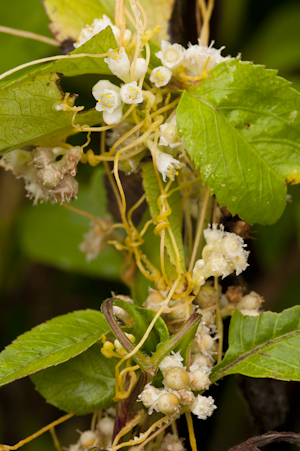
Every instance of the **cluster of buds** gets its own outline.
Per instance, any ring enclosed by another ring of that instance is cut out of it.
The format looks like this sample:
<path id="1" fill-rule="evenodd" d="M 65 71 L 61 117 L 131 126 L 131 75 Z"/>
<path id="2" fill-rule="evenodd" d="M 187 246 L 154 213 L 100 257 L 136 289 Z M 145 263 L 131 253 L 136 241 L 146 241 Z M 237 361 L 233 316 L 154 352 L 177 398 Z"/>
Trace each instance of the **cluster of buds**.
<path id="1" fill-rule="evenodd" d="M 81 433 L 80 437 L 76 444 L 69 445 L 68 451 L 84 451 L 93 447 L 97 447 L 102 449 L 106 449 L 111 446 L 114 427 L 114 418 L 111 417 L 115 415 L 115 409 L 111 408 L 106 411 L 107 415 L 100 419 L 95 429 L 96 430 L 87 430 Z"/>
<path id="2" fill-rule="evenodd" d="M 245 245 L 243 239 L 234 233 L 226 232 L 225 233 L 223 225 L 218 229 L 214 223 L 213 226 L 203 231 L 207 243 L 202 252 L 202 258 L 196 262 L 193 271 L 193 282 L 199 286 L 204 285 L 206 279 L 212 276 L 224 278 L 234 272 L 238 275 L 248 267 L 247 259 L 250 252 L 244 249 Z"/>
<path id="3" fill-rule="evenodd" d="M 236 309 L 239 311 L 245 316 L 258 316 L 261 312 L 261 305 L 264 301 L 264 299 L 254 291 L 251 292 L 235 302 L 227 299 L 226 295 L 222 295 L 220 299 L 220 312 L 223 318 L 225 318 L 232 315 Z"/>
<path id="4" fill-rule="evenodd" d="M 51 203 L 69 201 L 76 197 L 78 192 L 78 184 L 75 178 L 77 167 L 81 157 L 81 148 L 77 146 L 69 148 L 61 147 L 37 147 L 31 152 L 23 150 L 15 150 L 4 156 L 2 160 L 5 164 L 7 168 L 11 169 L 14 175 L 18 178 L 23 178 L 25 181 L 25 187 L 28 197 L 34 199 L 34 204 L 37 204 L 38 200 L 47 202 L 49 200 Z"/>
<path id="5" fill-rule="evenodd" d="M 119 341 L 119 340 L 115 339 L 114 342 L 108 341 L 106 341 L 106 337 L 104 335 L 103 338 L 104 343 L 101 349 L 101 353 L 107 358 L 110 358 L 115 357 L 120 358 L 124 357 L 127 353 L 127 352 L 123 347 Z M 125 333 L 125 334 L 129 340 L 133 343 L 135 342 L 135 336 L 131 334 L 127 333 Z"/>
<path id="6" fill-rule="evenodd" d="M 212 397 L 206 397 L 199 394 L 195 397 L 194 391 L 200 391 L 208 389 L 210 384 L 209 376 L 210 370 L 206 367 L 200 367 L 195 364 L 191 366 L 188 372 L 183 365 L 182 358 L 179 353 L 164 357 L 159 367 L 164 377 L 163 382 L 164 388 L 157 388 L 150 384 L 147 384 L 142 392 L 139 396 L 140 401 L 149 409 L 149 415 L 154 411 L 159 412 L 169 416 L 176 416 L 180 414 L 180 410 L 182 406 L 188 406 L 191 412 L 196 415 L 200 419 L 205 419 L 212 415 L 213 411 L 216 407 Z"/>

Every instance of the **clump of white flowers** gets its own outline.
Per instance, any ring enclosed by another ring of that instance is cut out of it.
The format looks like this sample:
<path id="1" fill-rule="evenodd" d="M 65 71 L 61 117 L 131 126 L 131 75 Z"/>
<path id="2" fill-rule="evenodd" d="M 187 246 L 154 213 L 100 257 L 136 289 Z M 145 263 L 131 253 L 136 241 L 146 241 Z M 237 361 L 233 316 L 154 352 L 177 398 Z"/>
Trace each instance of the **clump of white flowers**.
<path id="1" fill-rule="evenodd" d="M 79 249 L 86 254 L 86 261 L 89 262 L 97 258 L 100 253 L 108 246 L 108 240 L 118 239 L 118 235 L 116 231 L 110 229 L 112 222 L 110 218 L 104 218 L 98 217 L 96 222 L 91 220 L 90 229 L 84 236 L 84 241 L 79 245 Z"/>
<path id="2" fill-rule="evenodd" d="M 107 80 L 101 80 L 93 87 L 92 94 L 97 101 L 96 108 L 97 111 L 103 112 L 103 120 L 107 125 L 115 124 L 121 120 L 122 116 L 123 104 L 135 104 L 143 102 L 143 97 L 141 89 L 137 85 L 136 81 L 123 85 L 121 88 L 113 84 Z"/>
<path id="3" fill-rule="evenodd" d="M 160 364 L 159 367 L 164 377 L 163 382 L 164 388 L 157 388 L 150 384 L 147 384 L 142 392 L 139 396 L 139 400 L 143 402 L 144 406 L 148 408 L 151 415 L 153 411 L 164 413 L 163 414 L 176 417 L 180 412 L 181 406 L 188 406 L 192 413 L 202 420 L 212 415 L 213 411 L 216 407 L 211 396 L 207 397 L 200 395 L 195 396 L 194 391 L 200 391 L 208 389 L 210 384 L 209 375 L 211 370 L 207 367 L 201 367 L 197 364 L 193 364 L 188 372 L 183 365 L 183 359 L 179 353 L 174 353 L 165 357 Z"/>
<path id="4" fill-rule="evenodd" d="M 117 42 L 118 42 L 121 34 L 121 30 L 117 26 L 113 24 L 110 18 L 104 14 L 101 19 L 95 18 L 91 25 L 86 25 L 81 31 L 76 43 L 74 43 L 74 47 L 77 48 L 81 46 L 91 39 L 91 38 L 99 33 L 109 26 L 111 28 Z M 131 34 L 130 30 L 126 29 L 123 40 L 129 41 Z"/>
<path id="5" fill-rule="evenodd" d="M 25 188 L 27 192 L 27 196 L 34 199 L 34 204 L 37 204 L 38 200 L 42 202 L 50 201 L 51 203 L 69 201 L 77 197 L 78 189 L 78 184 L 74 177 L 77 171 L 77 166 L 81 157 L 81 148 L 78 146 L 69 148 L 65 147 L 38 147 L 31 152 L 23 150 L 16 150 L 12 151 L 3 157 L 1 161 L 5 163 L 7 169 L 11 169 L 14 175 L 18 178 L 23 178 L 25 182 Z"/>
<path id="6" fill-rule="evenodd" d="M 111 412 L 112 408 L 106 410 L 105 415 L 99 421 L 96 426 L 95 430 L 87 430 L 81 433 L 79 439 L 76 444 L 69 445 L 68 451 L 83 451 L 88 449 L 92 447 L 97 447 L 102 449 L 106 449 L 111 446 L 112 442 L 113 433 L 114 427 L 114 420 L 110 414 L 116 412 Z"/>
<path id="7" fill-rule="evenodd" d="M 237 276 L 248 267 L 247 261 L 249 252 L 244 249 L 246 246 L 242 238 L 236 234 L 224 231 L 224 227 L 222 225 L 218 228 L 214 223 L 213 226 L 203 231 L 207 243 L 202 252 L 202 258 L 196 262 L 193 271 L 193 280 L 196 285 L 204 285 L 206 279 L 212 276 L 224 278 L 235 271 Z"/>
<path id="8" fill-rule="evenodd" d="M 225 295 L 222 295 L 220 299 L 220 311 L 223 318 L 225 318 L 232 315 L 236 309 L 239 311 L 245 316 L 258 316 L 261 312 L 261 306 L 264 300 L 257 292 L 251 291 L 250 293 L 244 296 L 237 302 L 230 302 Z"/>

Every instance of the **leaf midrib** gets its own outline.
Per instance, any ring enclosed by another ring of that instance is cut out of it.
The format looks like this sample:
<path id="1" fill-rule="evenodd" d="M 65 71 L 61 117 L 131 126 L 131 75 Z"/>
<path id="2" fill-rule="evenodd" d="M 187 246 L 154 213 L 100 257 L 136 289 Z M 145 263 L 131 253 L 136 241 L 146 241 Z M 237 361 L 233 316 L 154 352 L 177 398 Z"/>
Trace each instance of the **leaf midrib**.
<path id="1" fill-rule="evenodd" d="M 44 359 L 50 357 L 54 354 L 60 351 L 64 351 L 72 347 L 91 339 L 96 340 L 87 347 L 89 347 L 93 345 L 97 340 L 101 338 L 102 333 L 100 334 L 96 334 L 93 336 L 87 337 L 62 347 L 61 347 L 46 354 L 37 358 L 30 362 L 20 367 L 16 370 L 12 371 L 4 376 L 0 378 L 0 386 L 5 385 L 6 382 L 1 382 L 1 379 L 4 380 L 8 378 L 15 373 L 21 371 L 25 368 Z M 66 358 L 66 359 L 61 361 L 61 362 L 54 364 L 55 366 L 68 360 L 70 358 Z M 74 354 L 72 358 L 80 354 L 85 351 L 82 351 L 75 354 Z M 13 380 L 16 380 L 26 376 L 20 376 Z M 36 370 L 29 374 L 32 374 L 41 370 Z M 16 352 L 20 352 L 22 351 L 18 351 Z"/>
<path id="2" fill-rule="evenodd" d="M 291 332 L 287 334 L 284 334 L 274 339 L 269 340 L 263 344 L 257 347 L 242 355 L 237 359 L 230 363 L 219 371 L 213 374 L 213 376 L 211 379 L 212 383 L 215 382 L 222 377 L 232 369 L 230 368 L 232 368 L 256 353 L 257 353 L 261 350 L 264 350 L 270 345 L 276 344 L 278 341 L 282 341 L 297 335 L 300 334 L 300 329 L 296 329 L 298 330 Z M 239 343 L 234 346 L 241 346 L 241 340 Z M 273 358 L 272 356 L 269 357 Z"/>

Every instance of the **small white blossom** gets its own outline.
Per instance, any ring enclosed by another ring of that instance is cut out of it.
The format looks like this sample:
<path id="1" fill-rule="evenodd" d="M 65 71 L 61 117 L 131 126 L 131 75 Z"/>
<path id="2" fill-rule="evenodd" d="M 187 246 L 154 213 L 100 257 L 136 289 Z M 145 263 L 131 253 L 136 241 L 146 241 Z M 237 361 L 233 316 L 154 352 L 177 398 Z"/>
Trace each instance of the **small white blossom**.
<path id="1" fill-rule="evenodd" d="M 175 435 L 170 433 L 168 433 L 163 439 L 161 443 L 158 451 L 186 451 L 185 447 L 183 446 L 182 439 L 181 439 Z"/>
<path id="2" fill-rule="evenodd" d="M 172 72 L 169 68 L 162 66 L 158 66 L 152 70 L 150 77 L 150 81 L 155 84 L 156 87 L 161 87 L 166 86 L 169 82 L 172 76 Z"/>
<path id="3" fill-rule="evenodd" d="M 109 125 L 119 122 L 122 116 L 122 109 L 123 107 L 120 94 L 120 88 L 107 80 L 100 80 L 93 88 L 92 93 L 94 97 L 97 101 L 96 107 L 95 107 L 97 111 L 103 112 L 103 121 Z"/>
<path id="4" fill-rule="evenodd" d="M 156 159 L 156 165 L 158 170 L 162 175 L 164 181 L 166 181 L 167 176 L 170 180 L 174 180 L 175 178 L 179 173 L 179 169 L 183 167 L 185 165 L 174 158 L 169 154 L 164 152 L 162 152 L 158 149 L 157 148 L 155 153 Z"/>
<path id="5" fill-rule="evenodd" d="M 184 47 L 177 43 L 173 44 L 169 43 L 168 41 L 162 40 L 161 43 L 161 50 L 155 54 L 161 61 L 163 65 L 164 66 L 172 70 L 180 66 L 183 60 L 185 51 Z"/>
<path id="6" fill-rule="evenodd" d="M 194 77 L 202 77 L 204 69 L 209 70 L 216 66 L 218 64 L 226 60 L 232 59 L 229 57 L 221 57 L 221 51 L 226 47 L 221 47 L 220 49 L 216 49 L 213 47 L 214 41 L 208 46 L 202 46 L 199 39 L 199 45 L 189 45 L 189 48 L 185 51 L 183 61 L 182 63 L 185 68 L 187 75 Z"/>
<path id="7" fill-rule="evenodd" d="M 79 441 L 81 446 L 86 447 L 92 447 L 95 443 L 97 439 L 97 437 L 96 433 L 90 430 L 86 430 L 88 431 L 85 431 L 81 434 L 80 439 Z"/>
<path id="8" fill-rule="evenodd" d="M 79 249 L 86 254 L 87 263 L 97 258 L 100 253 L 107 247 L 107 242 L 114 237 L 114 231 L 106 231 L 111 224 L 111 220 L 109 219 L 99 217 L 96 222 L 91 220 L 90 229 L 84 236 L 84 241 L 79 245 Z"/>
<path id="9" fill-rule="evenodd" d="M 133 76 L 134 81 L 136 81 L 146 73 L 147 71 L 148 66 L 146 60 L 143 58 L 137 58 L 134 73 L 134 78 Z M 131 66 L 132 68 L 132 65 Z"/>
<path id="10" fill-rule="evenodd" d="M 118 50 L 109 49 L 109 52 L 111 52 L 108 57 L 103 60 L 108 64 L 109 69 L 112 73 L 125 82 L 130 81 L 130 62 L 127 54 L 123 46 Z"/>
<path id="11" fill-rule="evenodd" d="M 163 374 L 169 370 L 170 369 L 176 367 L 180 368 L 184 368 L 183 364 L 182 363 L 183 359 L 179 352 L 167 356 L 162 360 L 159 366 L 160 369 Z"/>
<path id="12" fill-rule="evenodd" d="M 176 116 L 173 116 L 171 120 L 168 122 L 163 123 L 165 124 L 160 125 L 160 136 L 159 145 L 164 146 L 169 146 L 172 148 L 179 147 L 177 146 L 182 146 L 178 133 L 178 130 L 176 120 Z"/>
<path id="13" fill-rule="evenodd" d="M 208 389 L 210 385 L 210 380 L 208 376 L 210 372 L 211 371 L 207 368 L 201 368 L 195 369 L 195 365 L 192 370 L 192 367 L 190 367 L 190 372 L 188 373 L 189 377 L 190 388 L 195 391 L 199 391 Z"/>
<path id="14" fill-rule="evenodd" d="M 154 410 L 158 412 L 159 412 L 157 405 L 158 398 L 163 394 L 168 392 L 165 390 L 159 389 L 153 386 L 149 383 L 144 387 L 144 388 L 140 395 L 138 396 L 139 400 L 143 403 L 145 407 L 149 408 L 149 412 L 150 416 L 152 414 Z"/>
<path id="15" fill-rule="evenodd" d="M 133 82 L 123 85 L 120 90 L 120 96 L 122 100 L 125 104 L 135 104 L 142 103 L 143 101 L 143 97 L 142 90 L 137 86 L 137 82 L 133 80 Z"/>
<path id="16" fill-rule="evenodd" d="M 193 403 L 191 407 L 191 410 L 193 414 L 197 415 L 198 419 L 203 419 L 203 420 L 207 419 L 207 417 L 211 416 L 216 407 L 214 404 L 214 400 L 211 396 L 207 397 L 201 396 L 203 395 L 198 395 L 196 399 Z"/>
<path id="17" fill-rule="evenodd" d="M 120 29 L 115 25 L 113 25 L 112 21 L 105 15 L 103 15 L 101 19 L 96 18 L 91 25 L 87 25 L 81 30 L 80 34 L 76 43 L 74 43 L 74 47 L 77 48 L 84 44 L 94 36 L 109 26 L 111 27 L 116 40 L 118 41 L 118 40 L 120 36 Z"/>

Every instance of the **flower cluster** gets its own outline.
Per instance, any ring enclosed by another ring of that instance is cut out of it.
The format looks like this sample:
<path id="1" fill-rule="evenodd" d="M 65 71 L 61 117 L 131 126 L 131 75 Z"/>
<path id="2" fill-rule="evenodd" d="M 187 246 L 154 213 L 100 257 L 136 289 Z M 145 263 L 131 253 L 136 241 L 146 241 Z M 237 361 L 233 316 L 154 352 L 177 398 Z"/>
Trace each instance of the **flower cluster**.
<path id="1" fill-rule="evenodd" d="M 258 316 L 261 312 L 261 306 L 264 301 L 264 299 L 254 291 L 251 291 L 250 293 L 244 296 L 239 300 L 237 302 L 233 302 L 227 299 L 226 295 L 222 295 L 220 299 L 220 311 L 223 318 L 225 318 L 232 315 L 236 309 L 239 311 L 245 316 Z"/>
<path id="2" fill-rule="evenodd" d="M 201 367 L 196 364 L 192 365 L 189 371 L 186 370 L 182 363 L 183 360 L 179 353 L 166 356 L 161 362 L 159 367 L 164 377 L 163 382 L 164 388 L 157 388 L 150 384 L 146 385 L 139 398 L 148 409 L 150 415 L 154 411 L 162 413 L 169 416 L 177 416 L 180 412 L 181 406 L 188 406 L 191 411 L 200 419 L 205 419 L 212 415 L 213 411 L 216 407 L 211 396 L 207 397 L 200 395 L 195 396 L 194 391 L 200 391 L 208 389 L 210 384 L 209 376 L 210 370 L 206 367 Z"/>
<path id="3" fill-rule="evenodd" d="M 108 27 L 111 27 L 117 43 L 119 39 L 121 34 L 120 28 L 113 24 L 109 17 L 104 14 L 101 19 L 95 18 L 91 25 L 86 25 L 81 31 L 76 43 L 73 44 L 76 49 L 84 44 L 94 36 Z M 126 29 L 124 38 L 129 40 L 131 36 L 130 30 Z"/>
<path id="4" fill-rule="evenodd" d="M 69 445 L 68 451 L 83 451 L 89 448 L 93 447 L 97 447 L 102 449 L 106 449 L 111 446 L 112 442 L 113 433 L 116 413 L 114 408 L 107 408 L 105 414 L 98 422 L 95 430 L 87 430 L 81 433 L 80 437 L 76 444 Z"/>
<path id="5" fill-rule="evenodd" d="M 87 263 L 97 258 L 100 253 L 107 247 L 109 240 L 115 239 L 118 237 L 115 231 L 110 229 L 112 222 L 110 218 L 102 218 L 98 217 L 97 221 L 91 221 L 91 225 L 90 229 L 84 236 L 84 241 L 79 245 L 79 249 L 86 254 Z"/>
<path id="6" fill-rule="evenodd" d="M 222 57 L 221 52 L 224 48 L 223 46 L 218 50 L 213 47 L 214 41 L 208 46 L 202 46 L 200 40 L 199 40 L 197 45 L 189 44 L 188 50 L 179 44 L 172 44 L 162 39 L 161 46 L 161 50 L 155 54 L 161 61 L 162 65 L 153 69 L 151 74 L 150 81 L 155 84 L 156 87 L 162 87 L 167 85 L 173 76 L 183 79 L 200 79 L 207 74 L 205 73 L 223 61 L 231 59 L 231 57 Z"/>
<path id="7" fill-rule="evenodd" d="M 69 201 L 77 196 L 78 188 L 78 184 L 75 178 L 77 167 L 81 157 L 81 148 L 77 146 L 72 148 L 58 147 L 37 147 L 31 152 L 20 150 L 16 150 L 12 151 L 3 157 L 2 161 L 5 163 L 6 167 L 12 169 L 13 174 L 18 178 L 23 178 L 25 181 L 25 187 L 28 197 L 34 199 L 34 204 L 37 204 L 38 200 L 46 202 L 49 200 L 51 203 Z"/>
<path id="8" fill-rule="evenodd" d="M 236 234 L 224 231 L 224 227 L 222 226 L 218 229 L 215 223 L 213 226 L 203 231 L 207 243 L 202 252 L 202 258 L 196 262 L 193 271 L 193 280 L 196 285 L 203 285 L 208 278 L 212 276 L 224 278 L 236 270 L 236 275 L 238 275 L 248 267 L 247 259 L 250 252 L 244 249 L 245 245 L 242 238 Z"/>

